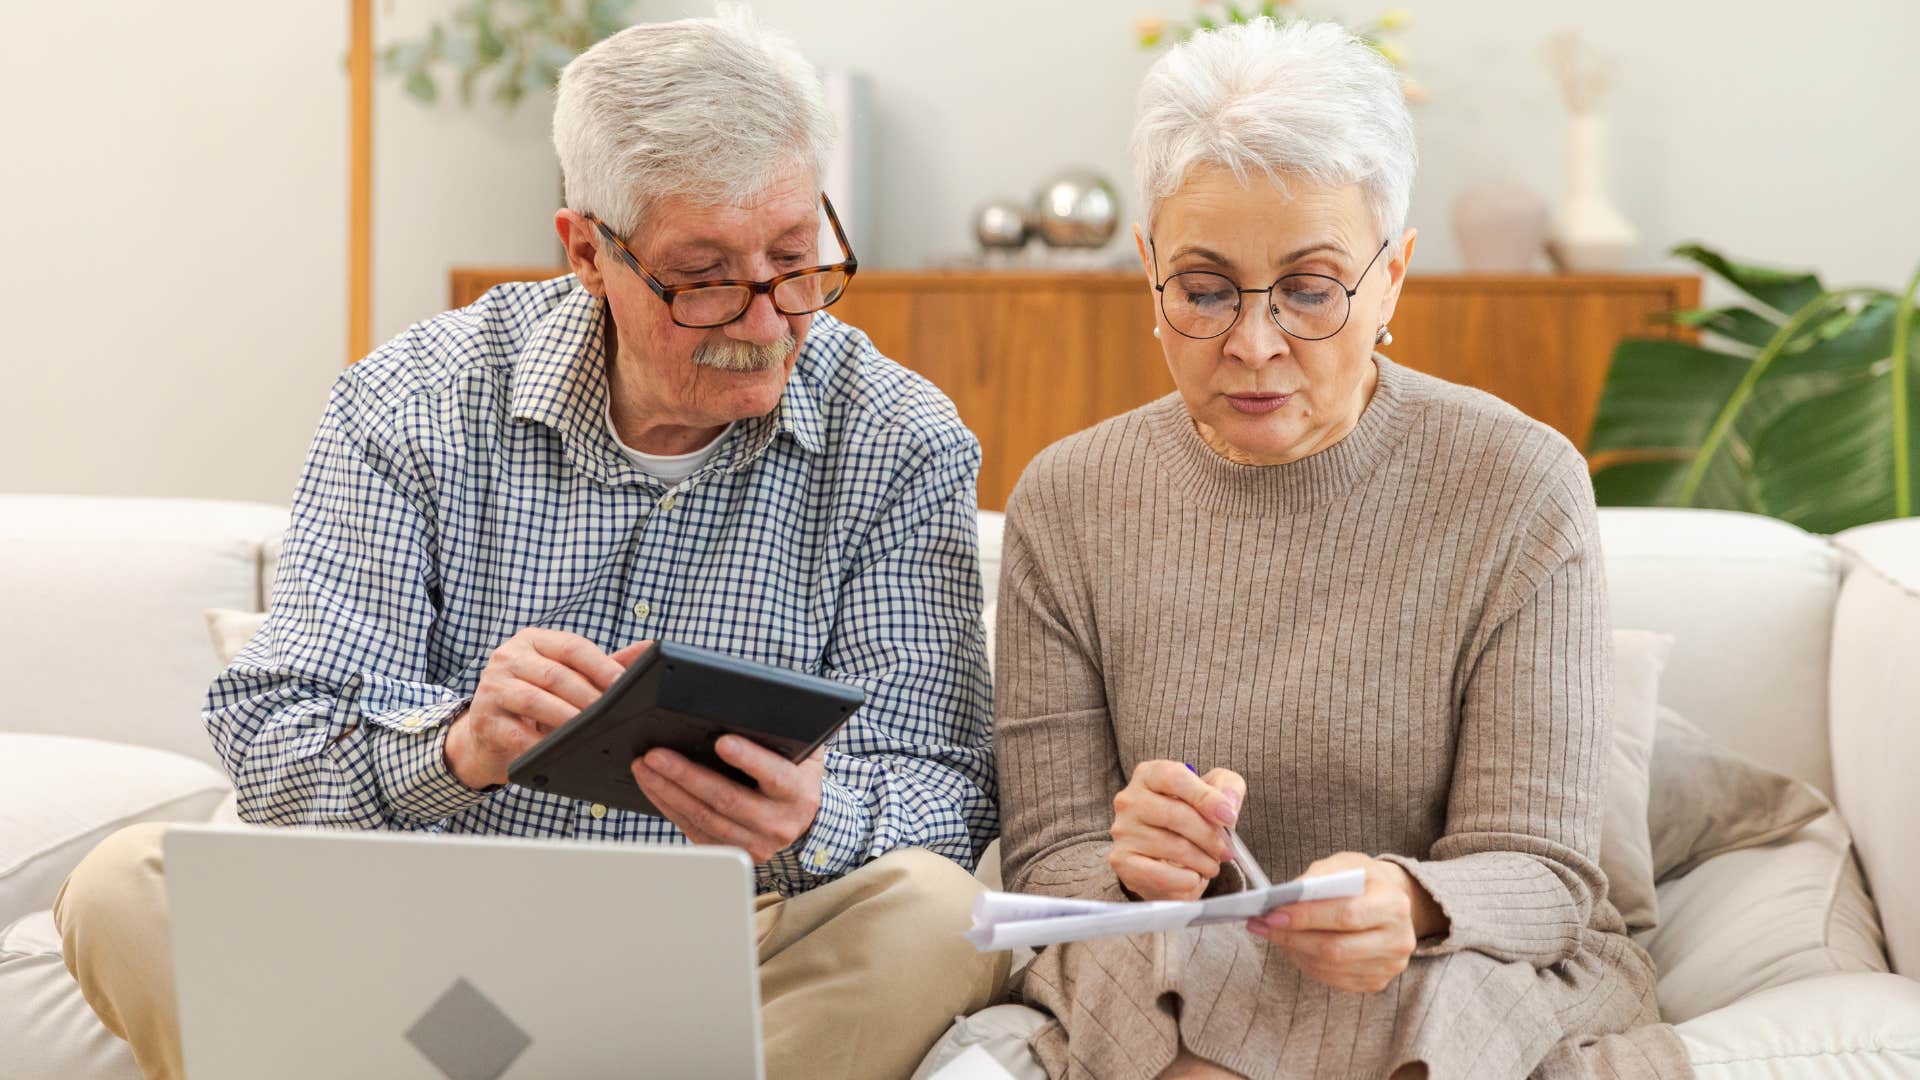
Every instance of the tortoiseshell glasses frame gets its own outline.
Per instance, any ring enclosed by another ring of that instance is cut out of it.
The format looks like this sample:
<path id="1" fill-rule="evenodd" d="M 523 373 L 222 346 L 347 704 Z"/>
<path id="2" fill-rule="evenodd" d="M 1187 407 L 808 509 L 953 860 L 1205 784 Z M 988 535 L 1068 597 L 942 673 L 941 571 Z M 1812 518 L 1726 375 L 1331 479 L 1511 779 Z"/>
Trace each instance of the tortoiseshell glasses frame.
<path id="1" fill-rule="evenodd" d="M 725 326 L 743 316 L 757 295 L 768 295 L 777 312 L 791 316 L 810 314 L 826 308 L 838 300 L 856 272 L 859 264 L 830 200 L 823 191 L 820 200 L 845 258 L 838 262 L 795 270 L 763 281 L 732 279 L 715 279 L 666 286 L 636 258 L 623 239 L 594 214 L 586 214 L 630 269 L 668 306 L 670 318 L 676 325 L 697 330 Z"/>

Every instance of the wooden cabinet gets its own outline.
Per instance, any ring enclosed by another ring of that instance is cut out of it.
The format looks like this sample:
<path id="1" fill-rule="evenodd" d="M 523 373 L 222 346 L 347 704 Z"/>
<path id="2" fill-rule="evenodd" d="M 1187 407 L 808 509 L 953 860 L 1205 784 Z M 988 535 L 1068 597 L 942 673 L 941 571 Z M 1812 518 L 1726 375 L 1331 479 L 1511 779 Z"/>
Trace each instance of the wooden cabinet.
<path id="1" fill-rule="evenodd" d="M 1000 509 L 1024 465 L 1048 443 L 1173 390 L 1153 326 L 1152 292 L 1138 275 L 870 271 L 859 275 L 832 313 L 866 331 L 882 352 L 925 375 L 950 396 L 983 445 L 980 504 Z M 1407 366 L 1488 390 L 1581 443 L 1585 442 L 1613 346 L 1626 336 L 1676 336 L 1681 332 L 1658 321 L 1661 313 L 1698 304 L 1699 279 L 1688 276 L 1415 275 L 1409 278 L 1392 325 L 1396 343 L 1383 351 Z M 451 302 L 460 307 L 497 282 L 550 276 L 550 270 L 455 270 Z"/>

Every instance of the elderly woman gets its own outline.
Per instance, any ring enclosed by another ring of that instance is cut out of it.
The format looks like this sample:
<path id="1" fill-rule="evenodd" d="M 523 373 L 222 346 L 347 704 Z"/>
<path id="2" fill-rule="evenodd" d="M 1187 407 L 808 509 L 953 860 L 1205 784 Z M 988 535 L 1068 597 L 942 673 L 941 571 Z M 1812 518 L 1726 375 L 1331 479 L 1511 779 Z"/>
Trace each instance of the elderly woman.
<path id="1" fill-rule="evenodd" d="M 1416 241 L 1403 225 L 1416 151 L 1396 76 L 1371 50 L 1336 26 L 1261 22 L 1197 36 L 1157 63 L 1142 89 L 1133 147 L 1145 220 L 1136 235 L 1176 393 L 1056 444 L 1032 463 L 1011 498 L 999 611 L 997 726 L 1008 887 L 1026 892 L 1112 900 L 1189 899 L 1239 886 L 1224 828 L 1232 825 L 1273 879 L 1359 867 L 1366 881 L 1360 897 L 1293 905 L 1248 923 L 1048 947 L 1024 972 L 1022 997 L 1053 1016 L 1031 1044 L 1050 1074 L 1073 1076 L 1687 1076 L 1687 1057 L 1671 1028 L 1658 1027 L 1651 961 L 1626 935 L 1597 862 L 1609 724 L 1608 625 L 1592 491 L 1581 456 L 1564 438 L 1492 397 L 1420 374 L 1379 356 Z"/>

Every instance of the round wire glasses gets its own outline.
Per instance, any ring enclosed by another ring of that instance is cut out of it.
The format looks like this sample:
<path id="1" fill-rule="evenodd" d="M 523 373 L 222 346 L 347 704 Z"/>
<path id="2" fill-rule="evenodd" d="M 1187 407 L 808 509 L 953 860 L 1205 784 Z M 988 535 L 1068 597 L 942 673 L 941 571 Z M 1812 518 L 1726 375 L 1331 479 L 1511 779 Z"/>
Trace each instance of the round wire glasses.
<path id="1" fill-rule="evenodd" d="M 1183 336 L 1201 340 L 1216 338 L 1231 330 L 1241 314 L 1243 295 L 1266 295 L 1268 310 L 1276 325 L 1289 336 L 1304 341 L 1325 340 L 1341 332 L 1350 317 L 1352 298 L 1388 244 L 1385 240 L 1351 287 L 1328 275 L 1306 273 L 1286 274 L 1265 289 L 1243 289 L 1231 277 L 1211 271 L 1185 271 L 1173 274 L 1155 285 L 1162 313 L 1170 327 Z M 1157 251 L 1153 256 L 1157 273 Z"/>
<path id="2" fill-rule="evenodd" d="M 796 316 L 821 311 L 839 299 L 859 264 L 830 200 L 823 192 L 820 199 L 845 257 L 840 262 L 792 271 L 763 281 L 731 279 L 706 280 L 676 285 L 663 285 L 633 254 L 624 241 L 597 216 L 586 214 L 625 262 L 669 308 L 671 321 L 685 328 L 706 329 L 730 324 L 746 312 L 756 295 L 768 294 L 775 309 L 783 315 Z"/>

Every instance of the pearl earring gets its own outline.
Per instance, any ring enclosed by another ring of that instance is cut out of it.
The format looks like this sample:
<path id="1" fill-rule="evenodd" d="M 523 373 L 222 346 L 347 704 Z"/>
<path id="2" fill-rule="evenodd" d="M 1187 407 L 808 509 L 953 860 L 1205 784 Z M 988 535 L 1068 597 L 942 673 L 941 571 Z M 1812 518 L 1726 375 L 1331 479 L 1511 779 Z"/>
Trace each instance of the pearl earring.
<path id="1" fill-rule="evenodd" d="M 1161 336 L 1159 327 L 1156 324 L 1152 329 L 1152 334 L 1157 340 Z"/>
<path id="2" fill-rule="evenodd" d="M 1389 328 L 1383 324 L 1376 333 L 1376 344 L 1383 346 L 1390 346 L 1393 342 L 1394 338 Z"/>

